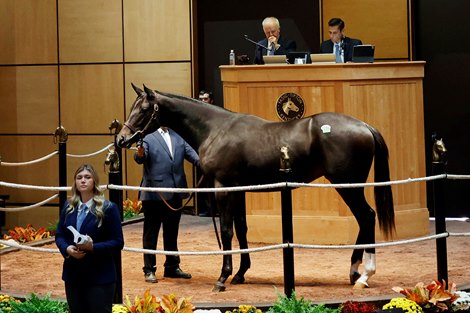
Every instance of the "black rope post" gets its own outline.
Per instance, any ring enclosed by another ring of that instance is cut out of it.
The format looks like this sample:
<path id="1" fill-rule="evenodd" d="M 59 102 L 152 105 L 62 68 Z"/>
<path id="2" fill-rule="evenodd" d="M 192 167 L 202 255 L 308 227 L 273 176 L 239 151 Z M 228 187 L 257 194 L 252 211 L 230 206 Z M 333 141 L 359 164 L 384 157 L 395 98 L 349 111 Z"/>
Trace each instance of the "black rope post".
<path id="1" fill-rule="evenodd" d="M 68 139 L 68 133 L 62 125 L 57 127 L 54 134 L 54 143 L 58 143 L 58 150 L 59 158 L 58 156 L 59 170 L 59 187 L 67 187 L 67 154 L 66 143 Z M 64 206 L 67 199 L 67 191 L 59 191 L 59 216 Z"/>
<path id="2" fill-rule="evenodd" d="M 116 145 L 116 137 L 122 128 L 122 124 L 116 119 L 110 124 L 109 129 L 112 134 L 112 130 L 115 129 L 114 136 L 114 149 L 109 149 L 108 153 L 104 164 L 109 166 L 108 177 L 108 184 L 117 185 L 121 186 L 123 181 L 122 178 L 122 149 Z M 122 257 L 121 250 L 115 254 L 116 273 L 117 277 L 114 299 L 114 303 L 119 304 L 123 303 L 122 273 Z M 123 220 L 123 190 L 109 189 L 109 200 L 117 205 L 120 213 L 121 223 Z"/>
<path id="3" fill-rule="evenodd" d="M 446 179 L 433 180 L 434 215 L 435 217 L 435 230 L 436 234 L 447 233 L 445 218 L 446 218 L 445 211 L 445 185 Z M 433 175 L 437 175 L 446 174 L 446 155 L 447 151 L 443 142 L 442 139 L 437 139 L 435 135 L 433 135 L 433 145 L 432 168 Z M 446 237 L 436 239 L 437 268 L 438 280 L 442 282 L 443 279 L 448 284 L 448 270 Z"/>
<path id="4" fill-rule="evenodd" d="M 283 243 L 293 243 L 293 225 L 292 202 L 292 188 L 286 185 L 286 187 L 281 190 L 281 199 L 282 221 L 282 233 Z M 283 248 L 284 278 L 284 293 L 289 299 L 295 289 L 294 253 L 292 247 Z M 290 164 L 290 159 L 288 153 L 288 148 L 284 146 L 285 147 L 281 147 L 281 161 L 280 172 L 283 173 L 284 179 L 287 183 L 289 180 L 289 175 L 291 171 Z"/>

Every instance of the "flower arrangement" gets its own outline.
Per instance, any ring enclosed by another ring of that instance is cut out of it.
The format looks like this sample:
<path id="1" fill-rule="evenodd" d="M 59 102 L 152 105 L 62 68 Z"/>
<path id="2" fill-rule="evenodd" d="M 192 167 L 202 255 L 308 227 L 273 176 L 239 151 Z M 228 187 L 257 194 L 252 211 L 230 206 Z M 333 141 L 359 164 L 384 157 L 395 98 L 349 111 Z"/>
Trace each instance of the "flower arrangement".
<path id="1" fill-rule="evenodd" d="M 49 231 L 48 231 L 43 227 L 36 229 L 29 223 L 25 228 L 17 226 L 12 229 L 8 230 L 8 234 L 4 234 L 3 239 L 6 240 L 12 239 L 17 242 L 22 243 L 34 241 L 48 238 L 51 236 Z"/>
<path id="2" fill-rule="evenodd" d="M 449 310 L 452 304 L 459 296 L 456 292 L 456 285 L 453 283 L 449 283 L 447 287 L 445 281 L 441 282 L 433 280 L 431 284 L 425 285 L 421 282 L 417 284 L 414 288 L 408 288 L 394 287 L 393 290 L 402 294 L 409 300 L 411 300 L 418 304 L 425 312 L 443 312 Z"/>
<path id="3" fill-rule="evenodd" d="M 250 305 L 240 305 L 238 308 L 234 309 L 231 311 L 227 311 L 224 313 L 262 313 L 262 311 L 254 306 Z"/>
<path id="4" fill-rule="evenodd" d="M 266 313 L 285 313 L 289 312 L 296 313 L 340 313 L 342 308 L 340 307 L 336 309 L 329 308 L 322 304 L 320 305 L 315 305 L 310 301 L 303 298 L 304 297 L 297 298 L 295 291 L 293 291 L 290 297 L 285 296 L 278 293 L 278 300 L 274 304 Z"/>
<path id="5" fill-rule="evenodd" d="M 125 296 L 126 302 L 125 300 L 125 305 L 129 313 L 149 313 L 164 312 L 159 302 L 155 296 L 151 294 L 148 288 L 144 293 L 142 298 L 135 296 L 134 303 L 133 305 L 130 300 L 128 295 Z"/>
<path id="6" fill-rule="evenodd" d="M 23 313 L 27 312 L 44 313 L 65 313 L 69 312 L 67 303 L 62 301 L 54 300 L 50 299 L 50 294 L 48 294 L 44 297 L 41 298 L 32 292 L 29 297 L 22 302 L 20 301 L 8 301 L 10 308 L 3 309 L 0 312 Z"/>
<path id="7" fill-rule="evenodd" d="M 119 304 L 113 304 L 112 309 L 112 313 L 127 313 L 129 312 L 126 307 L 126 306 Z"/>
<path id="8" fill-rule="evenodd" d="M 395 309 L 393 308 L 401 309 L 406 313 L 424 313 L 423 309 L 415 302 L 411 300 L 404 298 L 392 298 L 391 301 L 383 306 L 383 310 L 388 309 Z"/>
<path id="9" fill-rule="evenodd" d="M 0 295 L 0 312 L 7 312 L 11 311 L 11 302 L 20 302 L 20 301 L 13 297 L 8 295 Z"/>
<path id="10" fill-rule="evenodd" d="M 144 292 L 143 299 L 135 295 L 134 304 L 130 301 L 128 294 L 126 297 L 125 308 L 128 310 L 123 312 L 121 307 L 116 307 L 115 310 L 113 306 L 113 312 L 118 313 L 116 312 L 145 313 L 192 313 L 194 308 L 191 302 L 191 297 L 184 297 L 178 298 L 175 294 L 171 294 L 165 295 L 160 299 L 151 294 L 149 288 Z"/>
<path id="11" fill-rule="evenodd" d="M 452 301 L 451 310 L 454 312 L 463 311 L 467 312 L 470 311 L 470 293 L 463 291 L 457 291 L 456 293 L 459 297 L 453 303 Z"/>
<path id="12" fill-rule="evenodd" d="M 138 200 L 134 201 L 128 198 L 129 199 L 124 200 L 123 203 L 123 211 L 124 219 L 132 218 L 132 217 L 136 216 L 140 213 L 142 206 L 142 202 Z"/>
<path id="13" fill-rule="evenodd" d="M 342 309 L 341 313 L 373 313 L 378 310 L 378 307 L 373 304 L 365 303 L 367 302 L 350 301 L 346 301 L 341 305 Z"/>

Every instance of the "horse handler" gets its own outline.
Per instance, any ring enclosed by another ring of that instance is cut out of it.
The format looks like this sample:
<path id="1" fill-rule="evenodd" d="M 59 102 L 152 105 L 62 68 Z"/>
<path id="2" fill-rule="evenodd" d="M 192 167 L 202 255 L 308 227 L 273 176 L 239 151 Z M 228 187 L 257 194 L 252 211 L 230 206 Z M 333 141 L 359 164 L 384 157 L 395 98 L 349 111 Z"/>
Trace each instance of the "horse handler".
<path id="1" fill-rule="evenodd" d="M 137 151 L 134 155 L 134 160 L 139 164 L 143 164 L 143 176 L 140 186 L 149 187 L 188 188 L 184 169 L 184 158 L 199 167 L 199 157 L 195 150 L 174 131 L 165 127 L 161 127 L 156 131 L 146 136 L 141 143 L 137 145 Z M 163 225 L 163 242 L 165 251 L 178 251 L 177 242 L 178 232 L 181 215 L 182 199 L 187 198 L 189 193 L 173 193 L 139 192 L 139 198 L 142 202 L 142 209 L 144 214 L 143 245 L 144 249 L 156 250 L 160 228 Z M 167 255 L 164 265 L 164 277 L 191 279 L 191 274 L 182 271 L 180 267 L 180 257 Z M 156 254 L 144 254 L 144 265 L 143 269 L 146 282 L 157 283 L 156 273 Z"/>

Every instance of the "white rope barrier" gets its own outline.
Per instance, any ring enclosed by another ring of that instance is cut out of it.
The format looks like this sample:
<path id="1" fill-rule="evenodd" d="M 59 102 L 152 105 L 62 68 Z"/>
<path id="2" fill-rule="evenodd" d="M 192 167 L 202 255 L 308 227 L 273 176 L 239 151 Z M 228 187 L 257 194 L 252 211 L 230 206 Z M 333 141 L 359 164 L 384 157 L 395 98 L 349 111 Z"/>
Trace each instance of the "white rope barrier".
<path id="1" fill-rule="evenodd" d="M 94 156 L 99 154 L 107 150 L 111 147 L 114 146 L 114 143 L 110 143 L 112 144 L 109 144 L 103 148 L 95 152 L 87 154 L 79 155 L 75 154 L 71 154 L 67 153 L 66 155 L 69 157 L 82 158 Z"/>
<path id="2" fill-rule="evenodd" d="M 59 196 L 60 195 L 56 194 L 40 202 L 28 206 L 12 208 L 0 207 L 0 211 L 11 212 L 16 212 L 23 211 L 39 207 L 51 201 Z"/>
<path id="3" fill-rule="evenodd" d="M 25 162 L 11 163 L 13 162 L 4 162 L 0 160 L 0 166 L 25 166 L 41 162 L 50 158 L 55 155 L 59 153 L 58 151 L 55 151 L 47 155 L 37 159 Z M 98 151 L 87 154 L 80 155 L 67 153 L 66 155 L 69 157 L 82 158 L 94 156 L 99 154 L 107 150 L 111 147 L 114 146 L 114 143 L 111 143 L 106 146 Z"/>
<path id="4" fill-rule="evenodd" d="M 43 161 L 48 159 L 57 154 L 58 154 L 58 151 L 55 151 L 51 153 L 38 159 L 25 162 L 14 163 L 8 162 L 4 162 L 0 160 L 0 166 L 24 166 L 29 165 Z"/>
<path id="5" fill-rule="evenodd" d="M 470 179 L 470 175 L 461 175 L 451 174 L 447 174 L 447 178 L 451 179 L 458 180 Z"/>
<path id="6" fill-rule="evenodd" d="M 25 189 L 41 190 L 54 191 L 67 191 L 71 190 L 71 187 L 59 187 L 43 186 L 39 186 L 23 184 L 10 183 L 2 181 L 0 181 L 0 186 L 12 188 Z"/>
<path id="7" fill-rule="evenodd" d="M 35 247 L 29 245 L 23 244 L 21 244 L 12 239 L 8 239 L 10 240 L 0 240 L 0 244 L 7 246 L 24 250 L 34 251 L 35 252 L 54 253 L 60 253 L 59 249 Z"/>
<path id="8" fill-rule="evenodd" d="M 304 187 L 327 188 L 352 188 L 367 187 L 384 186 L 391 185 L 406 184 L 416 182 L 428 181 L 442 179 L 444 179 L 449 176 L 446 174 L 442 174 L 438 175 L 431 176 L 418 178 L 410 178 L 401 180 L 397 180 L 385 182 L 363 183 L 358 183 L 336 184 L 325 184 L 303 183 L 286 183 L 287 186 L 296 188 L 299 187 Z"/>
<path id="9" fill-rule="evenodd" d="M 301 183 L 297 183 L 285 182 L 261 185 L 255 185 L 231 187 L 205 188 L 174 188 L 152 187 L 146 187 L 122 185 L 115 185 L 111 184 L 107 185 L 107 189 L 122 190 L 129 190 L 137 191 L 158 192 L 179 193 L 188 192 L 222 192 L 245 191 L 256 191 L 268 189 L 276 189 L 290 187 L 294 188 L 303 187 L 328 188 L 354 188 L 365 187 L 384 186 L 398 184 L 404 184 L 408 183 L 443 179 L 447 177 L 446 173 L 422 178 L 411 178 L 386 182 L 364 183 L 331 184 Z"/>
<path id="10" fill-rule="evenodd" d="M 215 255 L 228 255 L 261 252 L 286 248 L 313 249 L 361 249 L 385 247 L 395 246 L 442 238 L 449 237 L 465 237 L 470 236 L 470 232 L 464 233 L 451 233 L 447 232 L 444 233 L 411 239 L 408 239 L 397 241 L 372 244 L 352 245 L 313 245 L 289 243 L 279 244 L 255 248 L 220 251 L 202 251 L 198 252 L 190 251 L 173 251 L 155 250 L 124 247 L 123 251 L 138 253 L 162 255 L 181 255 L 192 256 Z M 11 239 L 9 240 L 0 240 L 0 244 L 20 249 L 42 252 L 53 253 L 58 253 L 59 249 L 33 247 L 28 245 L 18 243 Z"/>

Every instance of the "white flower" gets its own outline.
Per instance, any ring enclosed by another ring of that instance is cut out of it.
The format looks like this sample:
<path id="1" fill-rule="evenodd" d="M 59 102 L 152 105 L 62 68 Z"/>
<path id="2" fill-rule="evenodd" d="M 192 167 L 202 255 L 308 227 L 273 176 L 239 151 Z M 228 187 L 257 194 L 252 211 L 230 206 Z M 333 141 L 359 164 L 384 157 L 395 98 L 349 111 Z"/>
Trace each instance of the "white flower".
<path id="1" fill-rule="evenodd" d="M 460 297 L 452 303 L 452 311 L 456 311 L 457 312 L 461 310 L 466 310 L 470 309 L 470 293 L 463 291 L 457 291 L 456 294 Z"/>

